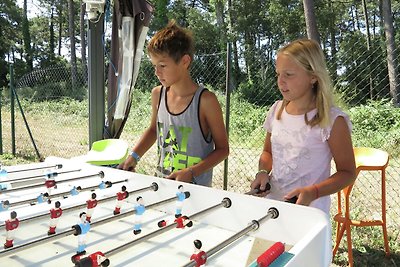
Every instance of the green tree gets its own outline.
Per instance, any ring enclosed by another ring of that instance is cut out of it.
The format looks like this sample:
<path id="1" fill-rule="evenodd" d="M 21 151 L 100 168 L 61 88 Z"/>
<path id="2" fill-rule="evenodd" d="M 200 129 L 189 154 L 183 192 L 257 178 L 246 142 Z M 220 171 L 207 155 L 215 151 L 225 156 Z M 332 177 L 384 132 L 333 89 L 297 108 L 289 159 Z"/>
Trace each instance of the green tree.
<path id="1" fill-rule="evenodd" d="M 16 63 L 15 54 L 17 52 L 16 46 L 21 46 L 20 41 L 22 37 L 21 26 L 20 22 L 22 21 L 22 9 L 17 6 L 14 0 L 2 0 L 0 3 L 0 64 L 0 88 L 8 85 L 7 77 L 8 69 L 7 59 Z M 19 67 L 18 70 L 19 73 Z"/>

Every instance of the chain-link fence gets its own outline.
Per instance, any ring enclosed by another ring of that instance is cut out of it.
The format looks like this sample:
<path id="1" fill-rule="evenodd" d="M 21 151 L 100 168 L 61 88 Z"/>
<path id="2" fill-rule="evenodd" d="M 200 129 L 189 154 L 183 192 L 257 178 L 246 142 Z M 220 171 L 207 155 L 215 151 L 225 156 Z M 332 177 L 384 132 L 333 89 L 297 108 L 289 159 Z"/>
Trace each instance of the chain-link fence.
<path id="1" fill-rule="evenodd" d="M 241 50 L 231 52 L 237 60 L 231 60 L 232 66 L 230 81 L 231 94 L 226 94 L 227 55 L 224 51 L 210 55 L 198 55 L 192 67 L 192 77 L 217 94 L 229 124 L 230 153 L 226 170 L 221 162 L 214 170 L 213 186 L 219 188 L 224 187 L 224 177 L 227 177 L 227 191 L 246 192 L 257 170 L 259 156 L 262 150 L 265 133 L 262 126 L 267 111 L 270 105 L 280 98 L 276 83 L 274 63 L 273 52 L 260 50 L 248 51 Z M 384 149 L 391 154 L 387 175 L 387 207 L 389 231 L 392 235 L 397 235 L 398 221 L 400 214 L 400 181 L 399 177 L 400 110 L 391 103 L 385 44 L 383 39 L 368 50 L 364 41 L 354 39 L 352 43 L 344 43 L 336 55 L 327 52 L 328 63 L 335 86 L 338 105 L 350 115 L 353 123 L 353 146 L 368 146 Z M 53 68 L 37 70 L 18 79 L 16 85 L 16 91 L 21 107 L 16 106 L 15 116 L 16 138 L 16 153 L 22 155 L 35 158 L 36 154 L 33 143 L 29 135 L 28 126 L 32 134 L 34 142 L 41 156 L 58 156 L 68 158 L 84 154 L 88 151 L 88 112 L 87 89 L 83 72 L 72 78 L 69 70 L 62 68 Z M 130 115 L 121 138 L 133 146 L 150 122 L 150 89 L 158 84 L 151 63 L 144 58 L 136 86 Z M 364 217 L 374 217 L 379 210 L 380 186 L 378 173 L 371 172 L 360 175 L 353 196 L 357 198 L 352 200 L 357 204 L 357 213 Z M 5 91 L 2 95 L 2 128 L 4 152 L 11 153 L 11 131 L 10 92 Z M 156 161 L 156 153 L 154 145 L 142 159 L 138 167 L 139 172 L 153 174 Z M 251 64 L 246 64 L 247 60 L 251 53 Z M 351 57 L 346 53 L 352 49 Z M 399 48 L 395 53 L 400 54 Z"/>

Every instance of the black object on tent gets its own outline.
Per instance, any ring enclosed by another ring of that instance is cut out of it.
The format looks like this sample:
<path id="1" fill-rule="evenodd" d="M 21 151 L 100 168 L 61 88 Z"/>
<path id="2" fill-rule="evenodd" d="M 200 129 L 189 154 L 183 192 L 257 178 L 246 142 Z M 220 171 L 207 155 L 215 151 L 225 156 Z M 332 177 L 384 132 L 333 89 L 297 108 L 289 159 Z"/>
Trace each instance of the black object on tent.
<path id="1" fill-rule="evenodd" d="M 111 50 L 111 60 L 108 75 L 108 97 L 107 101 L 108 105 L 107 119 L 105 125 L 104 138 L 119 138 L 121 134 L 129 113 L 132 101 L 131 94 L 136 82 L 143 53 L 143 49 L 149 26 L 153 10 L 153 6 L 146 0 L 116 0 L 114 3 L 112 27 Z"/>

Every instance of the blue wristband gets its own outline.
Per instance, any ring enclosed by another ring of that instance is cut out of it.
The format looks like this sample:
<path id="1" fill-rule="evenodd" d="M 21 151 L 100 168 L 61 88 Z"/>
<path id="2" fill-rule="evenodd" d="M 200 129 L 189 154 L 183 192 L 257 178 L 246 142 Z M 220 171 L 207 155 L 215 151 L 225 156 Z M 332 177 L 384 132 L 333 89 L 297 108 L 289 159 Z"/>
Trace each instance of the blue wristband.
<path id="1" fill-rule="evenodd" d="M 131 155 L 136 161 L 137 162 L 141 161 L 140 160 L 140 156 L 134 151 L 133 152 L 132 150 Z"/>

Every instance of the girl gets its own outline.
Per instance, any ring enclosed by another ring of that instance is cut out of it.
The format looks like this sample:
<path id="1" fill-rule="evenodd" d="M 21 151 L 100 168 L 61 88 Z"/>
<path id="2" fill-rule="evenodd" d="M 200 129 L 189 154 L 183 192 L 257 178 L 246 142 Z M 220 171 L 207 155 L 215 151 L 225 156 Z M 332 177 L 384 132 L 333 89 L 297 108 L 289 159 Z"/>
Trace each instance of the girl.
<path id="1" fill-rule="evenodd" d="M 333 105 L 332 88 L 323 53 L 318 43 L 308 39 L 301 39 L 288 44 L 278 51 L 276 65 L 277 83 L 284 100 L 277 101 L 269 110 L 264 125 L 267 132 L 263 150 L 259 160 L 259 170 L 251 186 L 252 190 L 260 186 L 260 190 L 265 190 L 266 184 L 270 183 L 272 189 L 258 195 L 277 200 L 287 200 L 297 196 L 296 204 L 307 205 L 319 208 L 329 214 L 330 206 L 330 194 L 337 192 L 355 181 L 355 163 L 351 138 L 351 124 L 347 115 L 338 108 Z M 330 175 L 332 157 L 336 165 L 336 172 Z"/>

